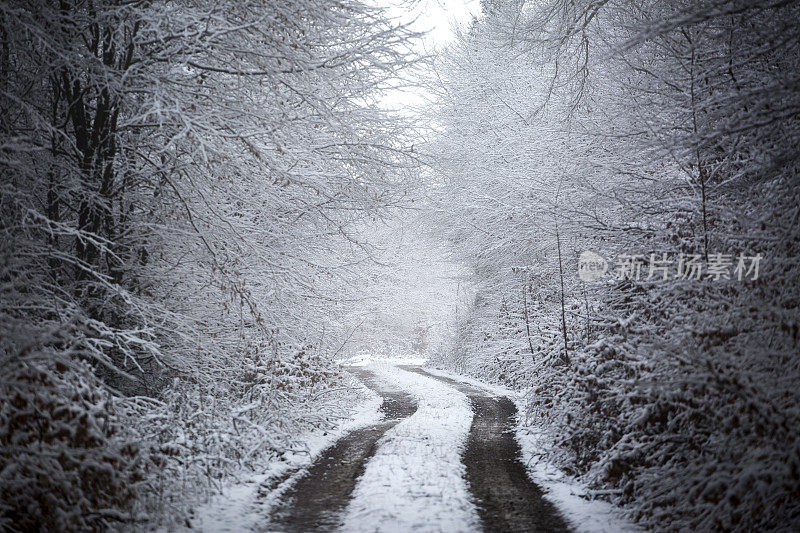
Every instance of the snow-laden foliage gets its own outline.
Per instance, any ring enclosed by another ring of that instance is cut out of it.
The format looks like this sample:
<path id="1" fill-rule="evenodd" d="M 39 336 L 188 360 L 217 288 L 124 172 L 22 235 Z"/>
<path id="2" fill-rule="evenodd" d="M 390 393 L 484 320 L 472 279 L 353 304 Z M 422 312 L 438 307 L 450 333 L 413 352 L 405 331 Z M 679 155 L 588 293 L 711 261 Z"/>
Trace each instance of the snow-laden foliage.
<path id="1" fill-rule="evenodd" d="M 354 281 L 371 254 L 351 228 L 403 202 L 407 167 L 406 124 L 375 107 L 378 92 L 398 82 L 410 33 L 369 3 L 351 0 L 93 2 L 7 1 L 0 6 L 0 361 L 2 368 L 2 429 L 3 520 L 20 528 L 97 528 L 120 521 L 157 519 L 166 506 L 180 512 L 185 494 L 205 489 L 258 454 L 279 454 L 304 427 L 329 425 L 340 387 L 329 359 L 344 340 Z"/>
<path id="2" fill-rule="evenodd" d="M 454 345 L 441 349 L 438 364 L 529 389 L 529 419 L 550 433 L 559 465 L 596 487 L 598 494 L 626 504 L 643 524 L 660 529 L 736 530 L 797 529 L 800 519 L 800 440 L 798 327 L 800 233 L 797 224 L 800 201 L 796 144 L 799 137 L 798 12 L 796 4 L 721 2 L 554 2 L 484 2 L 482 16 L 434 63 L 435 119 L 442 129 L 427 147 L 440 199 L 437 217 L 456 251 L 473 269 L 476 297 L 463 317 Z M 611 271 L 598 281 L 585 282 L 578 278 L 578 255 L 587 250 L 607 258 Z M 678 254 L 697 254 L 704 270 L 700 280 L 677 278 Z M 640 280 L 619 279 L 621 254 L 643 256 Z M 738 254 L 762 256 L 758 279 L 735 273 Z M 717 252 L 733 255 L 728 280 L 706 276 Z M 667 253 L 673 261 L 667 280 L 651 258 Z"/>
<path id="3" fill-rule="evenodd" d="M 108 521 L 135 519 L 135 503 L 149 470 L 155 467 L 132 428 L 122 425 L 118 411 L 123 409 L 110 394 L 99 386 L 87 365 L 77 362 L 72 369 L 62 363 L 18 361 L 4 365 L 2 379 L 3 404 L 0 413 L 0 451 L 3 468 L 0 474 L 2 525 L 5 530 L 69 530 L 77 526 L 98 528 Z"/>

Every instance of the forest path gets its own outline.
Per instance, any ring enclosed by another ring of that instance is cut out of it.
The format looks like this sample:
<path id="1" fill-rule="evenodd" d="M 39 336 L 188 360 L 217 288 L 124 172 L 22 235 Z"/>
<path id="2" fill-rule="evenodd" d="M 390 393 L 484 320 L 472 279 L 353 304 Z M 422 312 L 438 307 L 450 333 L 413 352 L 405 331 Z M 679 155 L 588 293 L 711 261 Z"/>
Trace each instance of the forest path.
<path id="1" fill-rule="evenodd" d="M 530 480 L 522 463 L 520 449 L 514 437 L 516 407 L 510 399 L 492 395 L 476 387 L 431 374 L 416 366 L 398 366 L 389 372 L 350 367 L 349 371 L 383 397 L 382 410 L 387 418 L 380 423 L 354 431 L 320 454 L 319 458 L 289 490 L 272 514 L 269 531 L 331 531 L 342 528 L 348 531 L 539 531 L 556 532 L 569 530 L 564 519 L 552 503 L 544 499 L 541 489 Z"/>
<path id="2" fill-rule="evenodd" d="M 303 477 L 296 481 L 283 497 L 280 505 L 273 510 L 268 530 L 289 532 L 332 531 L 340 526 L 340 515 L 350 500 L 358 479 L 364 472 L 366 463 L 375 452 L 377 441 L 390 429 L 416 411 L 417 403 L 412 396 L 391 387 L 376 378 L 374 374 L 362 368 L 349 368 L 350 373 L 354 374 L 368 387 L 379 394 L 384 399 L 380 408 L 385 417 L 381 422 L 351 432 L 322 453 Z"/>

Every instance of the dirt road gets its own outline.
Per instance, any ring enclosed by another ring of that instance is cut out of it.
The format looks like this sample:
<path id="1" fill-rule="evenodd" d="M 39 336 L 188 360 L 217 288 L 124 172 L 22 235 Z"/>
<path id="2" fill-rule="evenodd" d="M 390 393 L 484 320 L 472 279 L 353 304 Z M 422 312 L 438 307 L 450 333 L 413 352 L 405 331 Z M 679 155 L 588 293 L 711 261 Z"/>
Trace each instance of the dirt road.
<path id="1" fill-rule="evenodd" d="M 553 505 L 543 498 L 542 491 L 530 480 L 520 459 L 520 450 L 513 433 L 516 410 L 513 402 L 507 398 L 493 396 L 478 388 L 449 379 L 430 374 L 419 367 L 407 366 L 401 368 L 442 382 L 466 395 L 472 407 L 474 415 L 461 459 L 465 468 L 465 478 L 483 530 L 491 532 L 557 532 L 569 530 L 565 521 Z M 383 398 L 382 410 L 386 416 L 383 422 L 352 432 L 323 452 L 317 460 L 283 497 L 282 504 L 273 511 L 268 529 L 272 531 L 333 531 L 341 525 L 341 515 L 350 500 L 359 478 L 373 455 L 380 437 L 403 419 L 416 413 L 417 405 L 412 396 L 393 387 L 365 369 L 354 368 L 349 370 Z"/>

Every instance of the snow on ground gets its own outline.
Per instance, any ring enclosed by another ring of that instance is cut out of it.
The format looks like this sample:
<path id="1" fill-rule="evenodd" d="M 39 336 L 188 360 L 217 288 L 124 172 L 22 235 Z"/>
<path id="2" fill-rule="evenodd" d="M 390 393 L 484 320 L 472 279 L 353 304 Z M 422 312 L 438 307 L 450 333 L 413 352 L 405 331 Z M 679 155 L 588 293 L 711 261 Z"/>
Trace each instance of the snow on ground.
<path id="1" fill-rule="evenodd" d="M 267 464 L 262 472 L 252 473 L 239 481 L 228 484 L 222 492 L 196 508 L 191 521 L 191 528 L 185 531 L 220 532 L 239 532 L 257 529 L 265 522 L 265 517 L 287 489 L 305 473 L 307 467 L 311 465 L 320 453 L 349 432 L 378 422 L 383 417 L 379 411 L 382 401 L 381 397 L 365 387 L 363 394 L 368 398 L 359 404 L 350 417 L 332 430 L 316 430 L 297 440 L 306 444 L 307 451 L 286 453 L 283 460 L 276 460 Z M 278 487 L 268 494 L 257 499 L 259 487 L 265 483 L 293 471 L 291 476 Z"/>
<path id="2" fill-rule="evenodd" d="M 554 503 L 578 533 L 618 533 L 642 531 L 642 529 L 624 517 L 624 511 L 608 502 L 591 498 L 592 491 L 567 475 L 546 461 L 542 445 L 547 442 L 543 433 L 534 426 L 522 423 L 525 410 L 524 392 L 519 392 L 497 385 L 488 384 L 472 378 L 433 368 L 424 368 L 427 372 L 471 385 L 495 396 L 506 396 L 515 402 L 518 413 L 518 421 L 516 429 L 516 439 L 520 445 L 523 461 L 527 466 L 528 476 L 546 493 L 545 498 Z"/>
<path id="3" fill-rule="evenodd" d="M 441 382 L 399 369 L 387 364 L 373 364 L 369 367 L 382 378 L 399 386 L 418 399 L 417 412 L 387 432 L 378 443 L 377 452 L 369 462 L 355 489 L 353 498 L 345 512 L 342 532 L 462 532 L 479 530 L 479 520 L 464 480 L 464 469 L 460 457 L 471 423 L 473 415 L 466 396 Z"/>
<path id="4" fill-rule="evenodd" d="M 390 365 L 410 365 L 421 366 L 426 362 L 426 358 L 406 356 L 390 355 L 383 356 L 367 353 L 362 353 L 339 361 L 339 364 L 343 366 L 366 366 L 375 363 L 384 363 Z"/>

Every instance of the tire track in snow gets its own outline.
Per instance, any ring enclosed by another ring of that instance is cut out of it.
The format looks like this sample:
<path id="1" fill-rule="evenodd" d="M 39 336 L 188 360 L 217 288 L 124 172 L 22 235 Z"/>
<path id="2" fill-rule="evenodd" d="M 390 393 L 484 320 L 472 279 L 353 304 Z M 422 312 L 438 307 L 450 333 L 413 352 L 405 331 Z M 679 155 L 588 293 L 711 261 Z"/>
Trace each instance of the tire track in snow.
<path id="1" fill-rule="evenodd" d="M 466 469 L 465 477 L 475 501 L 484 531 L 493 532 L 553 532 L 570 531 L 566 521 L 552 503 L 544 499 L 542 490 L 529 478 L 521 461 L 521 450 L 514 436 L 516 408 L 511 400 L 503 397 L 493 398 L 480 389 L 451 379 L 434 375 L 414 366 L 401 366 L 402 369 L 444 382 L 468 396 L 473 407 L 474 417 L 462 458 Z"/>
<path id="2" fill-rule="evenodd" d="M 352 432 L 340 439 L 332 446 L 321 453 L 318 459 L 286 490 L 281 503 L 273 510 L 268 530 L 289 532 L 332 531 L 339 527 L 341 513 L 349 502 L 357 481 L 364 471 L 368 461 L 375 453 L 377 441 L 390 429 L 417 411 L 417 403 L 409 394 L 395 390 L 390 390 L 369 371 L 358 368 L 348 368 L 349 372 L 357 376 L 359 380 L 383 398 L 381 409 L 385 416 L 384 421 Z"/>

